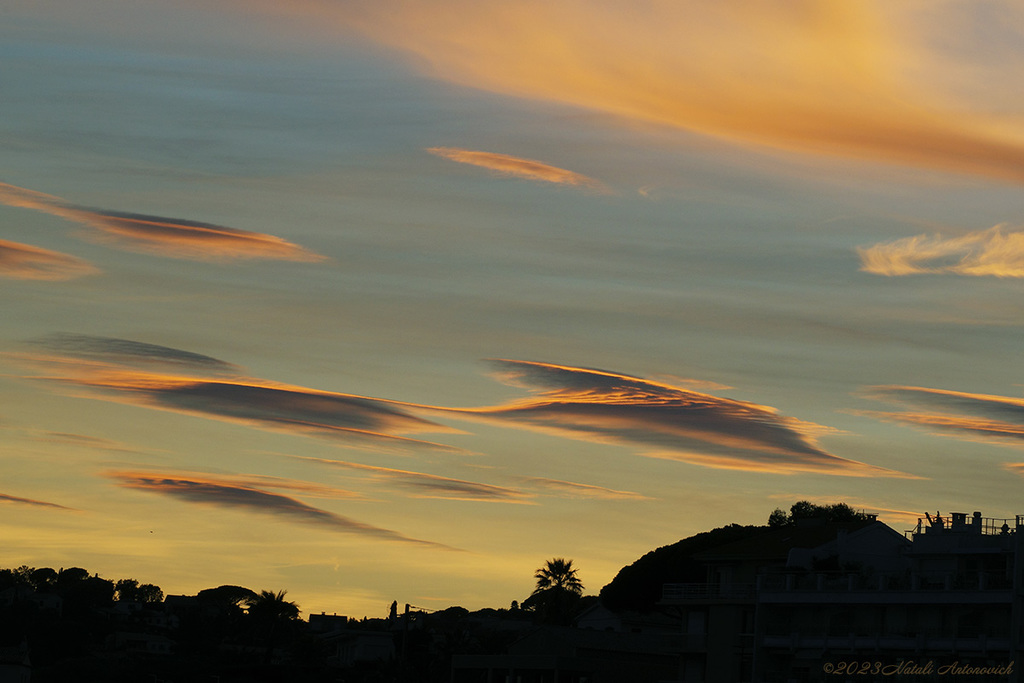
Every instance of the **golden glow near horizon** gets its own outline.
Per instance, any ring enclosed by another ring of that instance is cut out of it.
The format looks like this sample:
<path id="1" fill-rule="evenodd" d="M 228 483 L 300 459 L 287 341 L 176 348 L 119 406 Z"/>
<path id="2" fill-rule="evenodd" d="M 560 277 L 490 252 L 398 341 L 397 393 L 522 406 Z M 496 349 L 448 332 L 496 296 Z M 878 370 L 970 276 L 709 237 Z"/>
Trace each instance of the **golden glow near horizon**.
<path id="1" fill-rule="evenodd" d="M 902 529 L 926 508 L 1017 515 L 1024 444 L 1022 336 L 1024 97 L 1012 85 L 1024 77 L 1024 11 L 1012 3 L 839 2 L 496 0 L 336 0 L 133 3 L 128 0 L 14 1 L 0 26 L 6 56 L 0 197 L 0 440 L 0 525 L 8 566 L 81 566 L 107 577 L 132 576 L 174 594 L 227 584 L 288 591 L 304 611 L 381 617 L 394 599 L 435 609 L 501 607 L 530 595 L 534 570 L 549 557 L 572 557 L 592 594 L 647 551 L 726 523 L 756 524 L 796 501 L 849 502 Z"/>

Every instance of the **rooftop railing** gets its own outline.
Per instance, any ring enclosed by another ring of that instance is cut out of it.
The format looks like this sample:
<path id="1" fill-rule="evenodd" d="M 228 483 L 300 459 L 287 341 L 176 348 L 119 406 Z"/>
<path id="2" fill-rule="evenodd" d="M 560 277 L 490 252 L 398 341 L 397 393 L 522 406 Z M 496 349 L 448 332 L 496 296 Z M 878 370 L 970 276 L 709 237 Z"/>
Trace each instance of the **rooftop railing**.
<path id="1" fill-rule="evenodd" d="M 982 517 L 979 512 L 969 516 L 965 513 L 954 513 L 944 516 L 937 513 L 933 516 L 925 512 L 925 517 L 919 518 L 916 527 L 904 533 L 908 536 L 926 533 L 941 533 L 945 532 L 978 534 L 987 535 L 1008 535 L 1017 533 L 1017 530 L 1024 526 L 1024 515 L 1018 515 L 1013 518 L 992 518 Z"/>

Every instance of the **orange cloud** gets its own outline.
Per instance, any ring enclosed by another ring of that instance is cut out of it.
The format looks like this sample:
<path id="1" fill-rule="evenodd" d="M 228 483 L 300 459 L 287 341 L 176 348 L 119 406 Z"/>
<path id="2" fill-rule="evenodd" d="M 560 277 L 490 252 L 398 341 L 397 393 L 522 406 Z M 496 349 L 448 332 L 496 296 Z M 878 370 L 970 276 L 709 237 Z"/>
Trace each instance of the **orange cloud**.
<path id="1" fill-rule="evenodd" d="M 635 446 L 647 455 L 718 468 L 783 473 L 812 472 L 851 476 L 910 476 L 898 472 L 850 460 L 826 452 L 817 444 L 816 437 L 832 430 L 825 427 L 778 414 L 773 408 L 709 395 L 662 383 L 605 371 L 524 361 L 496 360 L 501 378 L 515 385 L 540 388 L 540 396 L 496 407 L 440 410 L 494 422 L 511 422 L 533 429 L 589 441 Z"/>
<path id="2" fill-rule="evenodd" d="M 427 148 L 427 152 L 457 162 L 486 168 L 499 174 L 545 182 L 585 187 L 604 193 L 610 192 L 602 183 L 587 176 L 543 163 L 535 160 L 520 158 L 504 154 L 445 147 Z"/>
<path id="3" fill-rule="evenodd" d="M 523 480 L 528 484 L 544 490 L 552 491 L 556 494 L 572 498 L 579 498 L 603 500 L 651 500 L 651 498 L 634 492 L 618 490 L 597 486 L 547 478 L 532 477 Z"/>
<path id="4" fill-rule="evenodd" d="M 1024 440 L 1024 399 L 910 386 L 871 387 L 868 396 L 878 400 L 922 406 L 939 412 L 883 412 L 873 411 L 863 413 L 882 420 L 933 429 L 942 432 L 950 432 L 963 439 L 993 441 L 1001 443 L 1012 443 Z"/>
<path id="5" fill-rule="evenodd" d="M 816 440 L 830 428 L 782 415 L 770 407 L 714 396 L 665 383 L 599 370 L 524 361 L 494 360 L 503 380 L 539 392 L 535 397 L 494 407 L 453 408 L 330 392 L 248 378 L 217 378 L 142 371 L 124 365 L 138 357 L 195 362 L 191 354 L 170 348 L 115 339 L 86 337 L 71 344 L 71 354 L 88 351 L 82 359 L 73 355 L 7 355 L 44 368 L 48 380 L 89 391 L 88 395 L 286 432 L 344 439 L 355 445 L 382 447 L 415 447 L 460 452 L 456 447 L 402 436 L 411 433 L 462 433 L 455 429 L 418 416 L 424 414 L 515 425 L 575 439 L 630 446 L 651 457 L 667 458 L 710 467 L 781 473 L 811 472 L 849 476 L 911 477 L 906 474 L 836 456 L 824 450 Z M 515 498 L 518 491 L 425 474 L 349 463 L 345 466 L 389 477 L 407 487 L 476 499 Z"/>
<path id="6" fill-rule="evenodd" d="M 99 270 L 86 261 L 66 254 L 30 245 L 0 239 L 0 276 L 15 279 L 61 281 L 98 273 Z"/>
<path id="7" fill-rule="evenodd" d="M 276 236 L 246 231 L 200 222 L 140 214 L 95 210 L 72 205 L 59 198 L 0 182 L 0 202 L 12 206 L 37 210 L 94 228 L 91 238 L 128 250 L 186 259 L 213 261 L 260 259 L 314 262 L 327 258 Z"/>
<path id="8" fill-rule="evenodd" d="M 384 540 L 395 541 L 449 550 L 456 549 L 437 543 L 411 538 L 392 530 L 377 527 L 308 505 L 294 498 L 273 493 L 229 479 L 222 479 L 199 475 L 157 474 L 146 472 L 112 471 L 104 475 L 118 481 L 121 487 L 152 492 L 177 498 L 189 502 L 228 508 L 233 508 L 280 516 L 295 521 L 325 527 L 333 530 L 372 537 Z"/>
<path id="9" fill-rule="evenodd" d="M 9 358 L 44 370 L 43 379 L 87 391 L 89 396 L 242 424 L 276 431 L 346 440 L 352 445 L 380 449 L 417 447 L 451 451 L 459 450 L 442 444 L 401 436 L 407 433 L 460 433 L 454 429 L 411 415 L 393 402 L 353 395 L 322 391 L 250 378 L 219 378 L 138 370 L 130 367 L 140 356 L 149 360 L 159 358 L 168 362 L 193 364 L 193 369 L 204 372 L 212 360 L 214 373 L 221 369 L 222 361 L 166 347 L 114 339 L 86 337 L 88 344 L 74 343 L 71 350 L 84 348 L 91 352 L 80 358 L 75 355 L 7 354 Z M 36 343 L 45 346 L 48 340 Z"/>
<path id="10" fill-rule="evenodd" d="M 1024 231 L 1006 231 L 1004 226 L 998 225 L 989 229 L 954 237 L 920 235 L 858 249 L 863 271 L 886 276 L 898 276 L 918 274 L 951 274 L 971 276 L 1024 277 Z"/>
<path id="11" fill-rule="evenodd" d="M 792 150 L 922 166 L 957 172 L 977 173 L 1018 182 L 1024 179 L 1024 146 L 1017 131 L 957 106 L 938 106 L 943 97 L 923 88 L 940 88 L 947 62 L 939 47 L 932 48 L 919 25 L 936 21 L 934 4 L 892 8 L 892 3 L 791 0 L 784 3 L 761 3 L 748 0 L 642 0 L 633 3 L 575 0 L 440 0 L 355 0 L 343 4 L 310 2 L 303 6 L 363 32 L 373 39 L 412 55 L 436 77 L 491 91 L 582 106 L 630 118 L 666 124 L 734 140 Z"/>
<path id="12" fill-rule="evenodd" d="M 417 472 L 334 460 L 299 456 L 291 456 L 300 459 L 341 468 L 366 472 L 376 478 L 390 482 L 394 482 L 405 488 L 418 492 L 420 497 L 487 502 L 523 502 L 531 496 L 515 489 Z"/>

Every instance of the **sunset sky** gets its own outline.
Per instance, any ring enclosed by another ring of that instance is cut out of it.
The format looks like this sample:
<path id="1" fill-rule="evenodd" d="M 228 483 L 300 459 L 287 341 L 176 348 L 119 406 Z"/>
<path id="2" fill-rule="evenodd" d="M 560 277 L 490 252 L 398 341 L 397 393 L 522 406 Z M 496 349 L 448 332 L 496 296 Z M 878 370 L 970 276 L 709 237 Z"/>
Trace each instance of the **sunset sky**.
<path id="1" fill-rule="evenodd" d="M 392 600 L 427 609 L 505 607 L 530 595 L 534 570 L 550 557 L 571 557 L 589 594 L 650 549 L 726 523 L 763 524 L 772 510 L 800 500 L 850 503 L 903 531 L 927 511 L 1024 515 L 1024 91 L 1024 10 L 1012 2 L 679 1 L 249 0 L 8 0 L 0 12 L 0 279 L 3 289 L 0 323 L 0 566 L 80 566 L 110 579 L 132 577 L 180 595 L 226 583 L 287 592 L 304 612 L 384 616 Z"/>

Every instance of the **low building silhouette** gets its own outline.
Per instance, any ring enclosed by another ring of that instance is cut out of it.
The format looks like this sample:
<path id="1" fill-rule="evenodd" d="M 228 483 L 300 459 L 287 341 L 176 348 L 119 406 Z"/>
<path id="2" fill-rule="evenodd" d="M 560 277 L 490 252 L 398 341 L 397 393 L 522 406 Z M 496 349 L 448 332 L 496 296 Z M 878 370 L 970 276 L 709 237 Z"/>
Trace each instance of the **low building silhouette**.
<path id="1" fill-rule="evenodd" d="M 706 584 L 665 584 L 661 604 L 678 610 L 680 625 L 680 681 L 786 683 L 793 681 L 873 680 L 888 675 L 924 675 L 927 664 L 946 681 L 983 671 L 1001 680 L 1018 681 L 1010 662 L 1021 661 L 1022 599 L 1022 517 L 1001 520 L 957 513 L 944 517 L 937 513 L 902 535 L 876 520 L 855 528 L 810 519 L 701 553 L 709 568 Z M 852 666 L 869 669 L 865 672 L 848 670 Z"/>
<path id="2" fill-rule="evenodd" d="M 29 683 L 31 679 L 32 669 L 27 642 L 23 641 L 12 645 L 0 645 L 0 683 Z"/>

